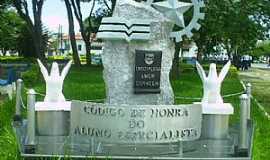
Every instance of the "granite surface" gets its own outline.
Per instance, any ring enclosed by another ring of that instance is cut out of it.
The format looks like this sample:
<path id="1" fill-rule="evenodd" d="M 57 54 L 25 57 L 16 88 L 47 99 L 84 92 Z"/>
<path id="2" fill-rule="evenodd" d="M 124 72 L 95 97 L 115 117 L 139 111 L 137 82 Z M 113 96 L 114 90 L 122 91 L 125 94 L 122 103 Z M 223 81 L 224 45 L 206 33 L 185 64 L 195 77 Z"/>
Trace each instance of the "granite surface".
<path id="1" fill-rule="evenodd" d="M 157 11 L 145 3 L 140 3 L 128 0 L 118 0 L 113 16 L 124 18 L 129 20 L 144 19 L 151 21 L 150 34 L 150 41 L 134 41 L 128 42 L 124 40 L 106 40 L 103 50 L 102 58 L 104 69 L 103 75 L 106 85 L 106 92 L 107 96 L 106 103 L 113 104 L 174 104 L 174 94 L 169 79 L 169 73 L 172 66 L 172 62 L 174 54 L 174 42 L 169 38 L 173 25 L 170 21 Z M 134 94 L 134 85 L 135 51 L 136 49 L 141 50 L 155 50 L 162 51 L 162 56 L 161 71 L 160 84 L 161 94 Z"/>

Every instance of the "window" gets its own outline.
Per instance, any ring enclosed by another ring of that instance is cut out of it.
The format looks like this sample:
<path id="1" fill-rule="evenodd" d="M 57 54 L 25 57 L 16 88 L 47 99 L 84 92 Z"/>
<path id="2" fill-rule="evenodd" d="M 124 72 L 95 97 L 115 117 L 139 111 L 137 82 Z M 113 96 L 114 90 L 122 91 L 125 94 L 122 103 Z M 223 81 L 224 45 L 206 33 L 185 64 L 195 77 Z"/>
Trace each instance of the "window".
<path id="1" fill-rule="evenodd" d="M 81 51 L 82 49 L 82 45 L 78 45 L 78 51 Z"/>

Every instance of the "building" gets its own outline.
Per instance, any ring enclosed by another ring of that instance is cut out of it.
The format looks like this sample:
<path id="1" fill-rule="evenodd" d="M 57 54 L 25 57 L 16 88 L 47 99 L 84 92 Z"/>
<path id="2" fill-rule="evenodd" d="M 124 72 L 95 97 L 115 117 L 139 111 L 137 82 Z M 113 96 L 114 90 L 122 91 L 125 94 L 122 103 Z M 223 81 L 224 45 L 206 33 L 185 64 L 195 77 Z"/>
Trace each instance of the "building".
<path id="1" fill-rule="evenodd" d="M 195 42 L 191 42 L 191 43 L 184 44 L 182 48 L 180 50 L 179 57 L 186 61 L 189 64 L 195 64 L 196 62 L 198 50 L 198 48 Z"/>
<path id="2" fill-rule="evenodd" d="M 72 53 L 72 49 L 70 41 L 70 39 L 69 35 L 63 35 L 59 43 L 58 48 L 60 51 L 60 55 L 69 55 L 67 54 Z M 100 55 L 102 53 L 102 49 L 103 43 L 98 41 L 97 40 L 95 37 L 97 35 L 93 34 L 92 35 L 89 41 L 92 41 L 91 46 L 91 54 L 96 55 Z M 77 47 L 77 48 L 79 55 L 86 55 L 86 47 L 82 37 L 81 34 L 76 34 L 75 36 Z"/>
<path id="3" fill-rule="evenodd" d="M 184 45 L 182 49 L 180 51 L 180 57 L 182 57 L 184 59 L 190 59 L 197 58 L 198 48 L 195 42 L 191 42 L 191 43 Z"/>
<path id="4" fill-rule="evenodd" d="M 213 47 L 213 51 L 212 53 L 204 54 L 203 56 L 204 60 L 219 62 L 223 62 L 229 60 L 229 57 L 228 52 L 224 44 L 218 44 L 218 45 Z M 191 43 L 184 44 L 181 50 L 179 55 L 184 61 L 185 59 L 187 63 L 191 64 L 195 64 L 197 57 L 198 52 L 198 48 L 195 42 L 189 42 Z"/>

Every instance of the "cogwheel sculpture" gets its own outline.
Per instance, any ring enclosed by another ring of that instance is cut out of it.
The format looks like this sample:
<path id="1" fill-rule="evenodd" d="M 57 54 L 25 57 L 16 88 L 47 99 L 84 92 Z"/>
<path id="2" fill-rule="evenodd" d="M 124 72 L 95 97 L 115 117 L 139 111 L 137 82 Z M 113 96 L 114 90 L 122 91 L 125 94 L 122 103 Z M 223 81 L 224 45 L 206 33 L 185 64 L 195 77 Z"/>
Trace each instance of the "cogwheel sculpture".
<path id="1" fill-rule="evenodd" d="M 201 25 L 198 23 L 199 19 L 203 20 L 205 16 L 205 14 L 200 11 L 205 5 L 204 6 L 204 1 L 200 0 L 191 0 L 194 8 L 193 9 L 193 17 L 189 24 L 182 30 L 173 32 L 172 31 L 170 36 L 173 38 L 175 38 L 176 42 L 178 42 L 182 41 L 182 37 L 185 35 L 189 38 L 191 38 L 193 35 L 192 31 L 193 29 L 198 30 L 200 29 Z"/>

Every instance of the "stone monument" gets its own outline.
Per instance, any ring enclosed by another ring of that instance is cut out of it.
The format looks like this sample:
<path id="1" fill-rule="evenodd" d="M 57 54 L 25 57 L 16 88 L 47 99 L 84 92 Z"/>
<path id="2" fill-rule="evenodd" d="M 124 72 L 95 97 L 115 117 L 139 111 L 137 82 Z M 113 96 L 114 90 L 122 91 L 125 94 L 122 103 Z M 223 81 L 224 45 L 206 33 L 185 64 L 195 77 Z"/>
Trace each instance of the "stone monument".
<path id="1" fill-rule="evenodd" d="M 103 39 L 105 44 L 103 49 L 102 60 L 104 68 L 104 79 L 106 83 L 107 103 L 112 104 L 173 104 L 174 100 L 173 92 L 169 80 L 169 73 L 172 65 L 172 61 L 174 53 L 174 44 L 170 37 L 170 33 L 172 29 L 173 25 L 168 19 L 155 9 L 148 5 L 129 0 L 118 0 L 116 6 L 116 7 L 111 20 L 115 20 L 122 19 L 130 28 L 124 25 L 123 27 L 128 29 L 132 36 L 134 33 L 138 37 L 148 37 L 145 39 L 135 37 L 131 41 L 113 36 L 107 32 L 103 32 L 103 27 L 106 27 L 106 18 L 104 18 L 99 31 L 97 37 Z M 149 88 L 150 90 L 143 92 L 147 94 L 140 93 L 134 94 L 135 92 L 134 86 L 140 87 L 140 86 Z M 151 88 L 155 88 L 156 85 L 159 89 L 158 93 L 151 93 Z M 143 33 L 143 35 L 138 35 L 142 30 L 147 30 L 147 33 Z M 135 75 L 139 76 L 139 73 L 141 77 L 135 81 Z M 155 64 L 150 64 L 150 61 L 155 61 Z M 117 27 L 121 28 L 121 26 L 116 25 L 113 27 Z M 134 60 L 140 56 L 139 60 Z"/>
<path id="2" fill-rule="evenodd" d="M 112 17 L 103 19 L 97 37 L 104 40 L 105 44 L 103 51 L 102 57 L 104 69 L 104 79 L 106 83 L 107 103 L 112 104 L 174 104 L 174 97 L 169 78 L 169 72 L 170 72 L 174 55 L 174 43 L 172 38 L 176 38 L 177 42 L 181 39 L 182 35 L 187 34 L 191 36 L 191 29 L 195 28 L 199 29 L 198 19 L 202 19 L 204 15 L 199 8 L 203 6 L 203 2 L 194 0 L 190 3 L 179 2 L 175 0 L 153 3 L 153 8 L 149 3 L 137 2 L 129 0 L 118 0 Z M 183 17 L 184 12 L 194 5 L 194 9 L 195 17 L 186 28 Z M 184 27 L 184 31 L 171 32 L 174 24 Z M 127 36 L 131 37 L 127 40 L 125 37 Z M 150 64 L 151 60 L 156 63 Z M 119 31 L 122 36 L 124 37 L 119 36 Z M 144 90 L 139 88 L 145 88 Z"/>
<path id="3" fill-rule="evenodd" d="M 229 115 L 233 113 L 233 108 L 228 104 L 224 103 L 220 94 L 221 84 L 230 66 L 230 62 L 223 68 L 220 75 L 217 74 L 215 64 L 211 64 L 208 78 L 199 63 L 197 63 L 198 72 L 203 82 L 204 90 L 204 96 L 202 102 L 193 104 L 174 105 L 174 96 L 169 78 L 174 52 L 174 42 L 180 42 L 183 36 L 191 37 L 193 29 L 197 30 L 201 27 L 197 20 L 205 18 L 202 9 L 205 3 L 201 0 L 191 0 L 190 3 L 176 0 L 169 0 L 158 2 L 151 0 L 144 2 L 136 2 L 132 0 L 117 0 L 112 17 L 103 18 L 97 35 L 104 43 L 102 58 L 104 68 L 103 75 L 106 85 L 106 103 L 97 103 L 74 100 L 66 101 L 62 92 L 64 79 L 71 65 L 70 61 L 60 74 L 57 63 L 53 63 L 50 75 L 42 63 L 38 61 L 46 83 L 46 95 L 43 102 L 35 102 L 35 91 L 31 89 L 28 93 L 28 108 L 27 121 L 23 120 L 20 126 L 14 126 L 23 157 L 52 157 L 57 154 L 61 157 L 82 158 L 97 158 L 106 159 L 110 157 L 114 159 L 207 159 L 237 159 L 244 154 L 243 159 L 251 160 L 252 127 L 248 125 L 246 118 L 245 102 L 246 96 L 242 96 L 241 125 L 229 128 Z M 184 22 L 184 13 L 193 10 L 193 16 L 189 23 Z M 174 24 L 180 27 L 180 31 L 173 31 Z"/>

